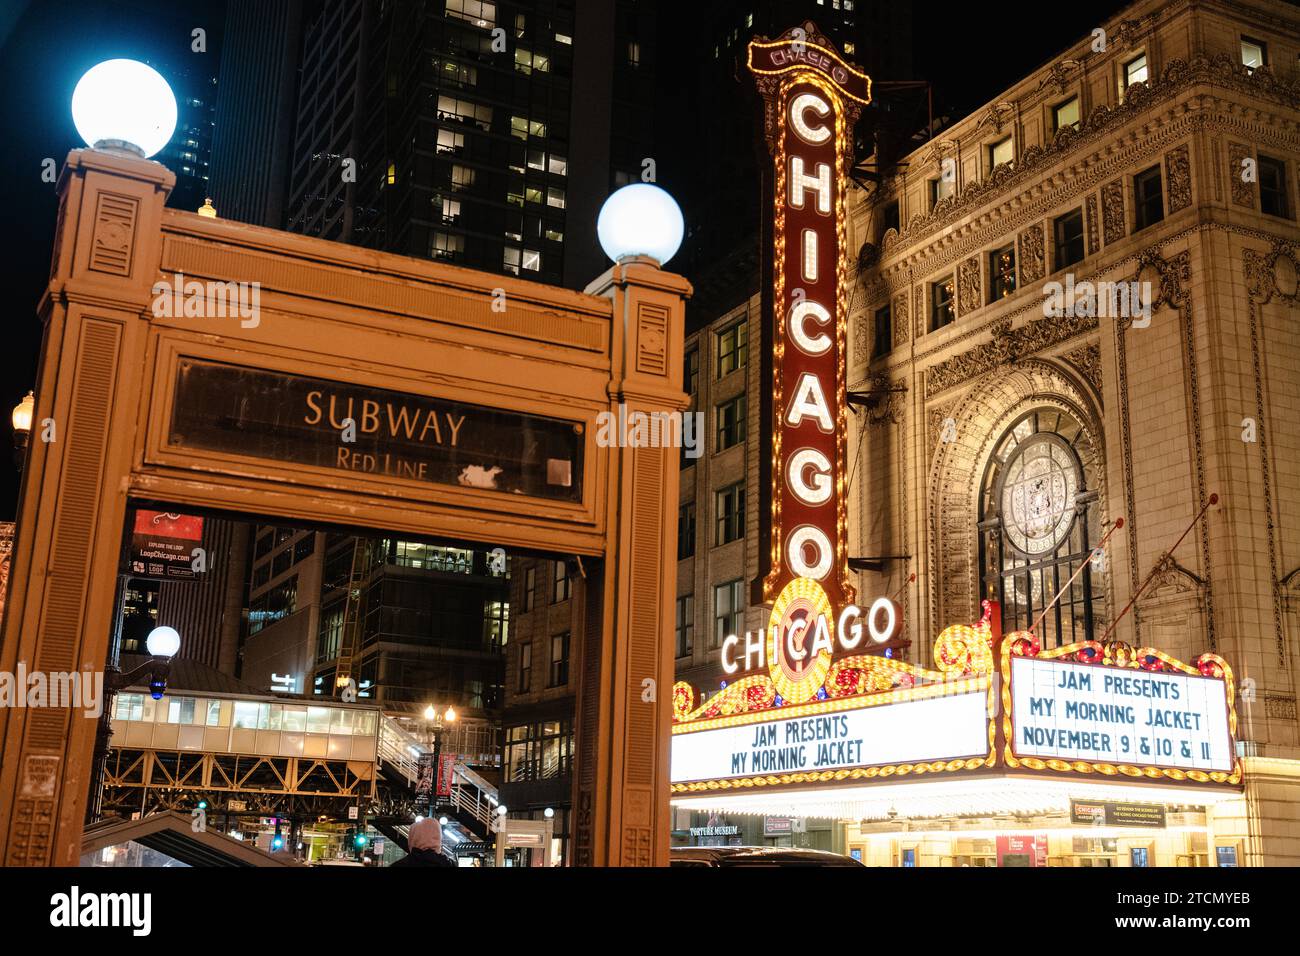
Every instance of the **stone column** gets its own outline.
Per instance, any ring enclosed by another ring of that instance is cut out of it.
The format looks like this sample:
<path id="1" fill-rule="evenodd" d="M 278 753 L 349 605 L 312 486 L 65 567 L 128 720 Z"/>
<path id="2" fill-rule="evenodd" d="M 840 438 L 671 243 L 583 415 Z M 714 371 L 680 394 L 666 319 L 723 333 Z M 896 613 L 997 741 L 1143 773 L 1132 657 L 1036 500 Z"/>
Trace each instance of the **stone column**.
<path id="1" fill-rule="evenodd" d="M 38 309 L 45 328 L 30 449 L 23 479 L 7 610 L 0 639 L 0 671 L 102 673 L 106 663 L 127 496 L 125 485 L 108 479 L 129 472 L 135 429 L 144 410 L 126 397 L 138 395 L 145 369 L 123 356 L 140 355 L 160 255 L 162 210 L 175 177 L 159 163 L 91 150 L 71 151 L 58 183 L 60 200 L 50 285 Z M 0 709 L 0 837 L 5 865 L 77 865 L 98 719 L 81 706 Z"/>
<path id="2" fill-rule="evenodd" d="M 604 586 L 590 588 L 579 676 L 576 730 L 578 752 L 575 770 L 575 863 L 596 866 L 666 866 L 671 825 L 668 800 L 676 556 L 676 521 L 680 472 L 679 447 L 619 447 L 611 449 L 609 473 L 603 477 L 607 503 L 606 560 L 588 576 Z M 636 415 L 669 412 L 675 420 L 688 404 L 682 388 L 684 301 L 691 289 L 684 278 L 660 270 L 651 259 L 629 259 L 615 265 L 585 290 L 613 300 L 612 363 L 609 412 L 620 422 L 620 403 L 632 423 Z"/>

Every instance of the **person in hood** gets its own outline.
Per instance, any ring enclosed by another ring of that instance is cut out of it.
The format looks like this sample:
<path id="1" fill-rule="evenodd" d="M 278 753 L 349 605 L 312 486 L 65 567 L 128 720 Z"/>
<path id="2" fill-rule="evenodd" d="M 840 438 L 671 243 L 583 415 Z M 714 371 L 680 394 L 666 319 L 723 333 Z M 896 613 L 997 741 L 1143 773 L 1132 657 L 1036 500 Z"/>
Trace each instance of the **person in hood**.
<path id="1" fill-rule="evenodd" d="M 441 825 L 437 819 L 427 818 L 415 823 L 410 829 L 408 839 L 408 855 L 393 864 L 394 867 L 407 866 L 455 867 L 455 863 L 442 852 L 442 838 Z"/>

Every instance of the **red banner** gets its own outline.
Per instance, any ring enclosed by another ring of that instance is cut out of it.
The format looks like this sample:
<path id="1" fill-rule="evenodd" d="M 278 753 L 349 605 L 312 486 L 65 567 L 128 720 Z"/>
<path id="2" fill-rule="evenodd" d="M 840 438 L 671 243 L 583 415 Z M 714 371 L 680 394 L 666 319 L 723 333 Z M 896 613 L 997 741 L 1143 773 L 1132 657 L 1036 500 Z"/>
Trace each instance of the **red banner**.
<path id="1" fill-rule="evenodd" d="M 441 754 L 438 772 L 436 795 L 441 796 L 450 796 L 452 791 L 454 769 L 457 758 L 457 754 Z"/>

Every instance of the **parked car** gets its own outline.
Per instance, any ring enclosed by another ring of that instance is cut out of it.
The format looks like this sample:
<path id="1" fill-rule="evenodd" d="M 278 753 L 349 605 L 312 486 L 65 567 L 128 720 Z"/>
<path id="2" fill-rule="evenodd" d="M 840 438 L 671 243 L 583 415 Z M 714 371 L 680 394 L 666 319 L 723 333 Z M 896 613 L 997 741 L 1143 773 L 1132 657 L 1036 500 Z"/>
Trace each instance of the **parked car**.
<path id="1" fill-rule="evenodd" d="M 764 846 L 719 846 L 715 847 L 673 847 L 670 852 L 670 867 L 818 867 L 825 866 L 848 867 L 863 867 L 860 862 L 851 858 L 827 851 L 786 847 Z"/>

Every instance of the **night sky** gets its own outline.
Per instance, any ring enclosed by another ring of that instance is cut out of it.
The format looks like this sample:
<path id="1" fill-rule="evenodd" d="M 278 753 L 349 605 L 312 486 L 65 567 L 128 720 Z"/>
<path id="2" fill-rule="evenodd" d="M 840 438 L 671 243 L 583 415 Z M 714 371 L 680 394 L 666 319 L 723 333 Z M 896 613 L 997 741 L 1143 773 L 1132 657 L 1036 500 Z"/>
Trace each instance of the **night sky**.
<path id="1" fill-rule="evenodd" d="M 3 264 L 8 306 L 0 407 L 7 432 L 9 410 L 34 385 L 41 332 L 35 310 L 47 280 L 56 207 L 54 184 L 41 181 L 42 160 L 50 156 L 61 166 L 68 150 L 80 146 L 68 107 L 76 82 L 93 64 L 116 56 L 148 61 L 167 76 L 167 67 L 193 57 L 218 57 L 224 10 L 222 1 L 172 2 L 157 0 L 2 0 L 0 8 L 0 126 L 8 147 L 3 150 L 4 176 L 0 180 L 0 197 L 9 236 Z M 918 5 L 914 28 L 914 77 L 934 82 L 935 113 L 959 117 L 993 97 L 1123 7 L 1120 2 L 1079 5 L 1025 7 L 1031 14 L 1017 17 L 1010 5 Z M 11 520 L 16 509 L 17 475 L 7 458 L 0 467 L 0 520 Z M 191 31 L 198 26 L 208 30 L 208 53 L 191 53 Z M 661 69 L 671 65 L 673 50 L 661 50 Z"/>

